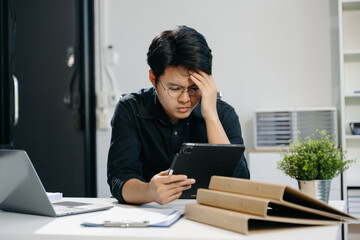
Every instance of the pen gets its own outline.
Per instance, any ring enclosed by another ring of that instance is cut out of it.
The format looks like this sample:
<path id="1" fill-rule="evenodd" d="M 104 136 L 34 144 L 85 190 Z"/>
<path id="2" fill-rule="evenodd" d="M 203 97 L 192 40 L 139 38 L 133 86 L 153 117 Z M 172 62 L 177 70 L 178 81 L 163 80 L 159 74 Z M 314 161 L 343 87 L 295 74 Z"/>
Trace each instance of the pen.
<path id="1" fill-rule="evenodd" d="M 176 153 L 174 157 L 173 161 L 170 167 L 168 175 L 172 175 L 174 170 L 173 171 L 174 167 L 174 166 L 176 162 L 177 156 L 178 158 L 178 153 Z"/>
<path id="2" fill-rule="evenodd" d="M 120 227 L 124 228 L 129 227 L 144 227 L 148 226 L 149 222 L 150 221 L 136 222 L 118 222 L 108 221 L 104 221 L 104 224 L 103 222 L 102 226 L 107 227 Z"/>

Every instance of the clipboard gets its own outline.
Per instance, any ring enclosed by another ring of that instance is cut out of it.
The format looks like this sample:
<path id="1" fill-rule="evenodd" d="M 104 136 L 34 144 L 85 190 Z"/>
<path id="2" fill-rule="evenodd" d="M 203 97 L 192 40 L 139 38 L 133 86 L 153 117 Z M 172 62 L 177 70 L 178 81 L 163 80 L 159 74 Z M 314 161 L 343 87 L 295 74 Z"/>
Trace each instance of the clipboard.
<path id="1" fill-rule="evenodd" d="M 95 216 L 80 224 L 85 227 L 117 227 L 121 228 L 136 227 L 166 227 L 170 226 L 178 220 L 184 215 L 184 208 L 152 208 L 142 207 L 130 208 L 114 207 L 114 208 L 102 213 Z"/>

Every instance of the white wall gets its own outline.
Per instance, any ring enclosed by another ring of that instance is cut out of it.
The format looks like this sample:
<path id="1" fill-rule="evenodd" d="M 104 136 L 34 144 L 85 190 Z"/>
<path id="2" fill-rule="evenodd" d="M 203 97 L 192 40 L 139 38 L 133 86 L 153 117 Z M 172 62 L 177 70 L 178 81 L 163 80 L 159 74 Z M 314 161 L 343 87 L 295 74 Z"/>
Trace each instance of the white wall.
<path id="1" fill-rule="evenodd" d="M 248 150 L 253 149 L 253 111 L 257 108 L 314 107 L 338 106 L 339 90 L 338 29 L 337 0 L 176 0 L 100 0 L 104 5 L 104 36 L 105 46 L 112 45 L 118 56 L 118 63 L 108 66 L 116 82 L 116 88 L 123 93 L 133 92 L 145 87 L 150 87 L 146 57 L 147 49 L 154 36 L 164 30 L 171 29 L 176 25 L 187 25 L 196 29 L 205 36 L 213 53 L 213 75 L 219 91 L 223 92 L 223 99 L 232 105 L 238 113 L 243 131 L 243 136 Z M 106 183 L 106 169 L 107 153 L 110 140 L 110 131 L 98 131 L 97 157 L 98 161 L 98 196 L 108 196 L 109 192 Z M 108 88 L 107 76 L 103 73 L 104 87 Z M 110 116 L 113 110 L 108 108 Z"/>

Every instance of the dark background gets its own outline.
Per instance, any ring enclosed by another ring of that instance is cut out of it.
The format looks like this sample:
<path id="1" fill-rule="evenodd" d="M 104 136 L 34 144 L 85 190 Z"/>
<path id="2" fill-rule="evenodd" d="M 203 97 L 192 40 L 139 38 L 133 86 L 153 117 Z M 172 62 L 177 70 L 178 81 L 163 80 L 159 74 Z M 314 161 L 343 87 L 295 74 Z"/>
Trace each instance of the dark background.
<path id="1" fill-rule="evenodd" d="M 1 119 L 0 148 L 22 149 L 27 151 L 39 176 L 48 192 L 54 191 L 63 192 L 64 196 L 96 196 L 95 141 L 95 101 L 94 78 L 94 60 L 93 1 L 63 0 L 59 1 L 51 0 L 1 0 L 1 6 L 1 105 L 0 113 Z M 13 75 L 17 77 L 19 88 L 19 123 L 14 127 L 14 98 Z M 68 65 L 68 61 L 72 54 L 75 59 L 74 65 Z"/>

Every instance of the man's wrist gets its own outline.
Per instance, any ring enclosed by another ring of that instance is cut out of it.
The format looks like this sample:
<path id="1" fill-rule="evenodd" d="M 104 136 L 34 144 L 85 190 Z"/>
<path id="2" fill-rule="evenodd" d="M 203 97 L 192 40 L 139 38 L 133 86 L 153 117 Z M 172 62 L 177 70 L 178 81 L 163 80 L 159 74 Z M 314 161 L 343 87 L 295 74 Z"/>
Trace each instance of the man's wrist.
<path id="1" fill-rule="evenodd" d="M 152 202 L 152 197 L 150 191 L 149 183 L 141 181 L 142 180 L 136 179 L 131 179 L 124 183 L 122 194 L 124 200 L 129 203 L 138 204 L 142 204 Z"/>
<path id="2" fill-rule="evenodd" d="M 147 202 L 153 202 L 155 201 L 151 191 L 150 184 L 150 182 L 146 182 L 148 183 L 145 183 L 144 189 L 145 197 L 147 200 Z"/>
<path id="3" fill-rule="evenodd" d="M 204 116 L 204 119 L 207 124 L 217 124 L 221 121 L 220 120 L 216 112 L 215 114 L 212 114 Z"/>

